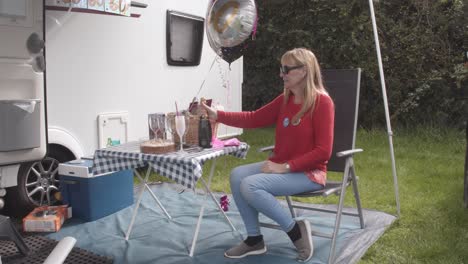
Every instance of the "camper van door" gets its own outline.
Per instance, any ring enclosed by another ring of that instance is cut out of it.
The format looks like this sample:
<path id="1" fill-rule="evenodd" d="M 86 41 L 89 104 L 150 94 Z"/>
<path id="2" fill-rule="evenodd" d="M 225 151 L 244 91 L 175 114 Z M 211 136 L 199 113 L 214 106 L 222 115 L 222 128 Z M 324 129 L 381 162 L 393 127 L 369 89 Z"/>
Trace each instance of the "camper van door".
<path id="1" fill-rule="evenodd" d="M 45 72 L 44 49 L 44 18 L 43 1 L 23 0 L 0 0 L 0 137 L 0 169 L 5 166 L 36 160 L 40 160 L 45 156 L 47 145 L 45 109 L 45 89 L 44 76 Z"/>

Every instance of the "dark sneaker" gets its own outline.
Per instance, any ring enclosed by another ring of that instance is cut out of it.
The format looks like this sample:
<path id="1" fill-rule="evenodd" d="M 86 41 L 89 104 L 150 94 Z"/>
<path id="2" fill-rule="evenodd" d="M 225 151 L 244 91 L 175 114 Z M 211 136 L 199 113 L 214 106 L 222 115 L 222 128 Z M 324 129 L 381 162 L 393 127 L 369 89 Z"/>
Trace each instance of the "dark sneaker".
<path id="1" fill-rule="evenodd" d="M 294 244 L 298 252 L 298 257 L 297 259 L 302 262 L 306 262 L 307 261 L 312 257 L 313 253 L 313 244 L 312 240 L 310 223 L 306 220 L 300 220 L 296 222 L 299 226 L 300 231 L 301 235 L 301 238 L 295 241 Z"/>
<path id="2" fill-rule="evenodd" d="M 225 257 L 230 258 L 236 259 L 245 257 L 251 255 L 257 255 L 264 254 L 267 250 L 263 240 L 262 241 L 252 246 L 247 245 L 245 242 L 242 242 L 238 245 L 226 251 L 224 254 Z"/>

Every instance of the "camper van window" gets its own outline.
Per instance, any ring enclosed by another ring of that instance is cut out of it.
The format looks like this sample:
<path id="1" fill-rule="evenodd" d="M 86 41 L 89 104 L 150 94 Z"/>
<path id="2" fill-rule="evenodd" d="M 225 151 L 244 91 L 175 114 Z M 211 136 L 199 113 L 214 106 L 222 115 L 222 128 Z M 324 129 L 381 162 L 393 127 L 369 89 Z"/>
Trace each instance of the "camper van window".
<path id="1" fill-rule="evenodd" d="M 166 45 L 167 63 L 170 65 L 181 66 L 195 66 L 200 64 L 201 54 L 203 42 L 204 28 L 204 18 L 171 10 L 167 10 Z"/>

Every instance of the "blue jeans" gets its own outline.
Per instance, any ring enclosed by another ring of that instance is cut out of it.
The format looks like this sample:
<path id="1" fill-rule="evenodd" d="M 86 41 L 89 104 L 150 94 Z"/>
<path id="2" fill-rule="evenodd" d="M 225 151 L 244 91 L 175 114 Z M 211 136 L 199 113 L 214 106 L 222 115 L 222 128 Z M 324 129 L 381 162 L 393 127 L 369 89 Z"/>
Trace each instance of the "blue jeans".
<path id="1" fill-rule="evenodd" d="M 261 168 L 264 162 L 258 162 L 237 167 L 232 170 L 230 178 L 230 183 L 232 194 L 241 216 L 245 225 L 248 236 L 256 236 L 261 234 L 260 229 L 258 216 L 259 212 L 277 222 L 286 233 L 293 228 L 295 223 L 289 211 L 281 205 L 275 196 L 287 196 L 307 191 L 321 190 L 323 186 L 310 180 L 304 173 L 288 173 L 282 174 L 262 173 Z"/>

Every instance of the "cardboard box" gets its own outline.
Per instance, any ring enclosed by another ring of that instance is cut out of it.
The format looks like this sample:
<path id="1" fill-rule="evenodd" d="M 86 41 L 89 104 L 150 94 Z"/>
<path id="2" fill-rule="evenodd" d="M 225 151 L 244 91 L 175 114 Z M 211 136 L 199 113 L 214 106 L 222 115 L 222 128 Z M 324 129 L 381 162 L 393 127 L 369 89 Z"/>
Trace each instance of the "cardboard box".
<path id="1" fill-rule="evenodd" d="M 88 3 L 88 9 L 103 11 L 104 11 L 104 4 L 105 6 L 104 0 L 89 0 Z"/>
<path id="2" fill-rule="evenodd" d="M 104 6 L 105 12 L 117 14 L 120 14 L 120 2 L 116 0 L 105 0 L 105 2 Z"/>
<path id="3" fill-rule="evenodd" d="M 43 206 L 36 208 L 23 219 L 23 231 L 28 232 L 56 232 L 60 230 L 65 220 L 71 217 L 71 213 L 70 209 L 65 204 L 60 206 Z"/>
<path id="4" fill-rule="evenodd" d="M 70 5 L 74 8 L 87 8 L 88 2 L 87 0 L 56 0 L 54 4 L 53 5 L 57 6 L 66 7 L 70 7 Z"/>
<path id="5" fill-rule="evenodd" d="M 60 190 L 62 196 L 63 202 L 71 206 L 74 217 L 87 221 L 93 221 L 116 212 L 133 204 L 133 170 L 127 170 L 97 175 L 93 175 L 91 171 L 92 165 L 92 160 L 86 160 L 82 161 L 72 161 L 65 163 L 59 164 Z"/>

